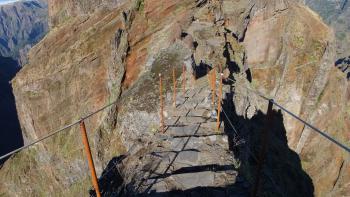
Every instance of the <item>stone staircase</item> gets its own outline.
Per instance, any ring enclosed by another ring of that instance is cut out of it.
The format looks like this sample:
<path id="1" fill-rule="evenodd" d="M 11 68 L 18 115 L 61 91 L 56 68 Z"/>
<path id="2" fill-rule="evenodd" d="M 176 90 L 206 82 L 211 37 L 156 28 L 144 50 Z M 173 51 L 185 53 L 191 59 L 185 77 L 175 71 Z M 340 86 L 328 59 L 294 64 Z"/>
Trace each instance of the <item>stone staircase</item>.
<path id="1" fill-rule="evenodd" d="M 182 195 L 185 194 L 191 196 L 195 195 L 224 196 L 245 196 L 249 195 L 248 186 L 238 175 L 239 161 L 236 160 L 233 154 L 229 149 L 228 138 L 224 132 L 224 125 L 222 121 L 219 131 L 216 131 L 216 112 L 211 103 L 211 97 L 208 85 L 205 85 L 205 79 L 201 79 L 193 88 L 187 90 L 185 95 L 178 93 L 177 104 L 176 108 L 173 107 L 171 99 L 173 95 L 167 95 L 165 110 L 165 120 L 166 130 L 164 134 L 156 134 L 153 141 L 148 144 L 148 146 L 123 162 L 129 164 L 123 171 L 125 177 L 130 177 L 129 182 L 138 187 L 128 190 L 134 190 L 133 193 L 159 196 L 166 196 L 176 194 Z"/>

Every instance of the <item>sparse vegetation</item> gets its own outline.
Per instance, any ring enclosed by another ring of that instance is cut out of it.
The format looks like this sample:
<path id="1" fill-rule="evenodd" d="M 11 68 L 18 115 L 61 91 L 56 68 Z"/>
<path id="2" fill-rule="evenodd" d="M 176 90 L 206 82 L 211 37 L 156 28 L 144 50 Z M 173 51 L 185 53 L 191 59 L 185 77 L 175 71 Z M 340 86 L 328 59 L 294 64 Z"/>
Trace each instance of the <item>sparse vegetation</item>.
<path id="1" fill-rule="evenodd" d="M 302 48 L 303 48 L 305 41 L 304 37 L 301 35 L 295 35 L 294 40 L 293 44 L 294 42 L 296 46 L 296 47 L 301 49 Z"/>
<path id="2" fill-rule="evenodd" d="M 137 0 L 136 3 L 136 7 L 137 11 L 142 12 L 144 11 L 144 7 L 145 5 L 144 0 Z"/>
<path id="3" fill-rule="evenodd" d="M 323 88 L 320 94 L 317 98 L 317 104 L 315 105 L 319 105 L 318 104 L 321 100 L 323 98 L 325 91 L 329 85 L 329 81 L 328 80 L 324 88 L 324 90 Z"/>

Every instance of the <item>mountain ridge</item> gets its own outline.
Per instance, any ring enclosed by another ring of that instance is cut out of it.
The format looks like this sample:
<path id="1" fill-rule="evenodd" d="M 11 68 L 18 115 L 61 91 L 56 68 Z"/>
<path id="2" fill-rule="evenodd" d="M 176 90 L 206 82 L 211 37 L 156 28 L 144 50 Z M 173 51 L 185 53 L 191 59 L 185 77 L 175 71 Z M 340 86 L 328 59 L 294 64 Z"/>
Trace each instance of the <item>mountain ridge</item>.
<path id="1" fill-rule="evenodd" d="M 117 99 L 121 104 L 89 120 L 90 137 L 97 171 L 99 175 L 115 157 L 129 151 L 142 154 L 147 152 L 148 142 L 152 142 L 154 131 L 159 124 L 158 85 L 158 75 L 171 76 L 171 69 L 175 68 L 179 75 L 184 64 L 190 72 L 193 66 L 209 66 L 222 65 L 237 84 L 250 86 L 273 98 L 294 113 L 340 140 L 348 143 L 349 113 L 347 82 L 343 74 L 334 67 L 335 53 L 334 37 L 331 30 L 316 15 L 303 5 L 291 0 L 210 1 L 200 0 L 183 1 L 179 0 L 170 1 L 166 4 L 158 0 L 119 1 L 110 0 L 72 4 L 69 0 L 64 1 L 50 0 L 49 5 L 52 31 L 29 52 L 29 65 L 23 68 L 13 81 L 17 106 L 25 141 L 30 141 L 110 102 Z M 347 171 L 350 167 L 348 155 L 281 112 L 276 111 L 277 120 L 273 128 L 273 145 L 269 150 L 266 169 L 283 191 L 300 192 L 307 194 L 314 192 L 315 196 L 345 194 L 349 192 Z M 54 192 L 64 195 L 67 191 L 60 188 L 61 183 L 78 195 L 87 191 L 90 185 L 86 176 L 88 170 L 84 157 L 76 149 L 81 140 L 76 134 L 78 128 L 75 128 L 27 152 L 21 152 L 6 163 L 0 173 L 0 177 L 5 178 L 17 172 L 23 172 L 24 176 L 10 179 L 5 183 L 0 183 L 0 192 L 11 192 L 20 195 L 26 192 L 35 195 L 40 192 L 47 194 Z M 240 86 L 231 87 L 224 85 L 228 89 L 233 89 L 236 94 L 225 101 L 239 124 L 248 127 L 241 133 L 247 143 L 237 151 L 243 167 L 239 173 L 252 176 L 255 166 L 248 151 L 257 152 L 260 128 L 268 104 Z M 122 171 L 136 176 L 122 177 L 132 191 L 135 187 L 132 177 L 139 182 L 145 174 L 134 169 Z M 130 156 L 125 161 L 127 166 L 128 162 L 144 164 L 142 158 Z M 271 181 L 264 181 L 264 191 L 275 194 Z M 309 188 L 292 177 L 303 177 L 309 184 L 308 175 L 312 180 Z M 51 183 L 48 189 L 24 183 Z M 34 163 L 34 166 L 11 166 L 18 163 Z M 36 175 L 41 166 L 50 173 Z M 301 166 L 307 175 L 298 171 Z M 288 158 L 298 163 L 289 163 Z M 99 9 L 90 10 L 97 5 Z M 186 72 L 190 79 L 192 73 Z"/>

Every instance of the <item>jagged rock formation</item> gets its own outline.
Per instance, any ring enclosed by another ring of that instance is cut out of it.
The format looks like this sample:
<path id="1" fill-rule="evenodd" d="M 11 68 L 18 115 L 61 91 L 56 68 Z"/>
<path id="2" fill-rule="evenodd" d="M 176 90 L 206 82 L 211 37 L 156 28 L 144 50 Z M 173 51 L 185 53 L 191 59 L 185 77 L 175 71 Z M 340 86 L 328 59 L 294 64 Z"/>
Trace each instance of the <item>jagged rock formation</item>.
<path id="1" fill-rule="evenodd" d="M 27 54 L 32 45 L 36 44 L 37 42 L 41 40 L 48 30 L 48 12 L 47 5 L 46 1 L 42 0 L 34 0 L 30 1 L 24 1 L 16 2 L 8 4 L 0 5 L 0 56 L 6 57 L 10 57 L 18 61 L 20 65 L 24 65 L 27 61 Z"/>
<path id="2" fill-rule="evenodd" d="M 335 54 L 332 33 L 316 14 L 301 4 L 291 0 L 252 0 L 248 1 L 212 0 L 174 0 L 165 2 L 154 0 L 120 1 L 115 0 L 78 2 L 51 0 L 49 4 L 51 32 L 29 52 L 29 63 L 17 76 L 13 82 L 18 110 L 25 141 L 30 141 L 77 119 L 81 116 L 102 106 L 115 99 L 119 99 L 119 105 L 92 118 L 87 124 L 99 175 L 112 158 L 126 151 L 131 155 L 149 151 L 147 144 L 154 140 L 154 132 L 158 125 L 158 98 L 157 75 L 162 72 L 168 85 L 172 66 L 180 73 L 182 63 L 190 70 L 191 66 L 205 67 L 219 64 L 230 70 L 230 77 L 235 80 L 233 97 L 225 98 L 237 126 L 246 142 L 234 156 L 243 164 L 239 172 L 247 176 L 246 181 L 251 183 L 255 163 L 251 161 L 249 152 L 256 153 L 258 149 L 259 129 L 263 122 L 266 104 L 241 86 L 250 86 L 272 97 L 292 111 L 345 142 L 350 140 L 345 131 L 349 131 L 349 88 L 346 92 L 347 81 L 341 72 L 333 67 Z M 330 143 L 280 112 L 276 112 L 277 124 L 272 126 L 274 133 L 264 173 L 276 180 L 275 185 L 265 177 L 263 188 L 267 195 L 283 194 L 293 196 L 300 194 L 305 196 L 342 195 L 349 192 L 349 156 Z M 86 192 L 89 188 L 87 167 L 80 146 L 80 139 L 75 128 L 14 157 L 5 164 L 0 173 L 0 177 L 9 181 L 0 183 L 0 191 L 20 195 L 27 194 L 32 195 L 53 193 L 64 195 Z M 126 158 L 123 166 L 128 166 L 128 161 L 144 164 L 142 159 L 131 156 Z M 127 187 L 132 188 L 136 187 L 131 179 Z M 133 171 L 134 175 L 143 176 L 142 172 Z M 39 186 L 49 182 L 49 187 Z"/>

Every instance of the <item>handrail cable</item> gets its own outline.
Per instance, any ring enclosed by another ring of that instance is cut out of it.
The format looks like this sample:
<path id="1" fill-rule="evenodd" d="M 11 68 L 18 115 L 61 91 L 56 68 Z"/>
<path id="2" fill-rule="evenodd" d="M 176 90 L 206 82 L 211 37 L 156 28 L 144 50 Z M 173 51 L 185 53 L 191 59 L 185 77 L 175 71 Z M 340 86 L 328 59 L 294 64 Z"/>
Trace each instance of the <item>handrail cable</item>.
<path id="1" fill-rule="evenodd" d="M 83 117 L 78 120 L 59 129 L 53 132 L 51 132 L 43 137 L 30 143 L 26 145 L 16 149 L 0 157 L 0 160 L 4 159 L 14 154 L 19 152 L 24 149 L 26 149 L 36 144 L 53 136 L 61 132 L 78 124 L 82 121 L 85 120 L 98 113 L 113 105 L 117 104 L 118 100 L 117 100 L 113 102 Z"/>
<path id="2" fill-rule="evenodd" d="M 246 86 L 244 86 L 244 88 L 250 91 L 267 101 L 270 101 L 279 108 L 283 111 L 285 112 L 296 119 L 304 124 L 324 137 L 335 144 L 349 153 L 350 153 L 350 148 L 347 146 L 343 144 L 328 134 L 324 131 L 322 131 L 316 127 L 312 125 L 298 116 L 291 112 L 287 109 L 278 103 L 273 99 L 271 99 L 265 96 L 259 92 L 250 88 Z M 230 80 L 234 82 L 232 79 L 228 79 Z"/>

